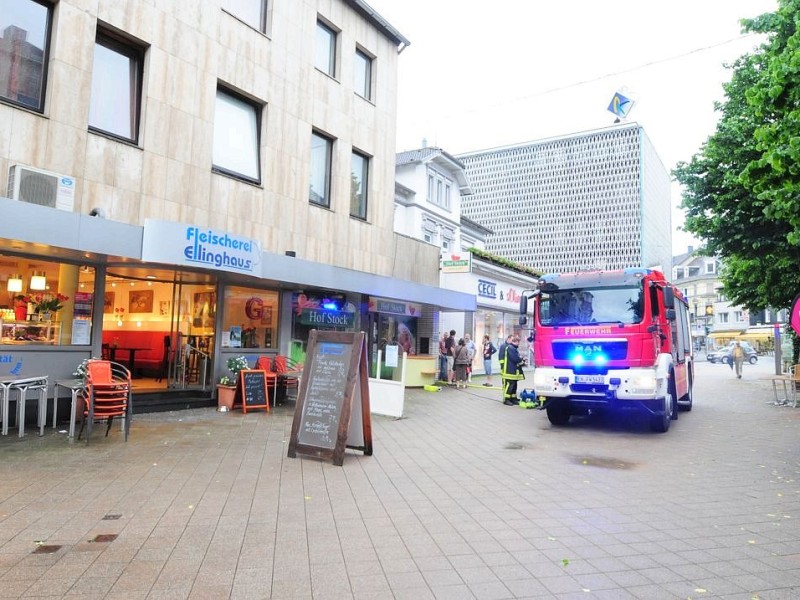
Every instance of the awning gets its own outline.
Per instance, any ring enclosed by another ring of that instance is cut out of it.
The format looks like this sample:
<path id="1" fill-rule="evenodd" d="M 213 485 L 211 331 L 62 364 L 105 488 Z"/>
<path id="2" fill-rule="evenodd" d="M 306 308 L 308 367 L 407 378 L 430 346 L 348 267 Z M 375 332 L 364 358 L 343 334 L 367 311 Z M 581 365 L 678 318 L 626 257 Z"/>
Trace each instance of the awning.
<path id="1" fill-rule="evenodd" d="M 765 341 L 774 340 L 774 334 L 771 332 L 763 332 L 744 332 L 737 337 L 737 339 L 746 340 L 761 340 Z"/>
<path id="2" fill-rule="evenodd" d="M 737 338 L 744 332 L 741 330 L 729 330 L 727 331 L 717 331 L 709 333 L 707 337 L 713 339 L 730 339 Z"/>

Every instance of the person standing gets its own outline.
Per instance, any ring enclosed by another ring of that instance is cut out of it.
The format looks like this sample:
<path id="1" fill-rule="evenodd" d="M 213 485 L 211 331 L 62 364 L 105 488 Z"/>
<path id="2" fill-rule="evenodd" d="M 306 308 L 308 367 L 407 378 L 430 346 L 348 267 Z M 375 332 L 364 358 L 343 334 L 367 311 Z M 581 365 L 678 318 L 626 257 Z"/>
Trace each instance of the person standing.
<path id="1" fill-rule="evenodd" d="M 511 336 L 510 342 L 504 345 L 505 355 L 505 359 L 501 361 L 501 378 L 503 382 L 503 403 L 506 405 L 519 405 L 519 399 L 517 396 L 517 381 L 524 379 L 522 368 L 524 362 L 520 356 L 518 347 L 520 339 L 516 336 Z"/>
<path id="2" fill-rule="evenodd" d="M 447 332 L 444 332 L 439 342 L 439 381 L 447 382 L 449 381 L 448 376 L 447 349 L 446 342 L 449 336 Z"/>
<path id="3" fill-rule="evenodd" d="M 742 375 L 742 368 L 745 358 L 745 352 L 741 345 L 740 341 L 736 341 L 731 354 L 731 358 L 735 367 L 735 372 L 737 379 L 741 379 Z"/>
<path id="4" fill-rule="evenodd" d="M 476 346 L 475 342 L 471 339 L 471 335 L 467 333 L 464 336 L 465 347 L 467 348 L 469 355 L 469 362 L 467 366 L 467 382 L 471 383 L 472 368 L 474 359 L 476 352 Z"/>
<path id="5" fill-rule="evenodd" d="M 447 380 L 449 384 L 455 384 L 454 363 L 454 354 L 456 346 L 455 334 L 455 330 L 451 330 L 445 344 L 446 356 L 448 372 L 448 378 Z"/>
<path id="6" fill-rule="evenodd" d="M 486 382 L 482 385 L 489 387 L 494 386 L 491 380 L 492 376 L 492 355 L 497 352 L 497 349 L 490 340 L 490 336 L 488 334 L 483 336 L 483 352 L 484 370 L 486 377 Z"/>
<path id="7" fill-rule="evenodd" d="M 454 355 L 454 365 L 456 381 L 456 387 L 459 389 L 467 389 L 467 369 L 469 362 L 469 352 L 465 344 L 465 339 L 459 339 Z"/>

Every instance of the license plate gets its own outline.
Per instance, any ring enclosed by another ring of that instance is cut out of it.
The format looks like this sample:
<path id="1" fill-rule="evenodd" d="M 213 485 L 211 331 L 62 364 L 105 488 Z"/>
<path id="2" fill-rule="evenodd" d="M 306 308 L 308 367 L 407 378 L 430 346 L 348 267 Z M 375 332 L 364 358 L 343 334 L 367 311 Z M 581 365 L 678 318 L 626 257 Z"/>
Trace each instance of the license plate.
<path id="1" fill-rule="evenodd" d="M 604 384 L 604 375 L 575 375 L 575 383 L 594 384 Z"/>

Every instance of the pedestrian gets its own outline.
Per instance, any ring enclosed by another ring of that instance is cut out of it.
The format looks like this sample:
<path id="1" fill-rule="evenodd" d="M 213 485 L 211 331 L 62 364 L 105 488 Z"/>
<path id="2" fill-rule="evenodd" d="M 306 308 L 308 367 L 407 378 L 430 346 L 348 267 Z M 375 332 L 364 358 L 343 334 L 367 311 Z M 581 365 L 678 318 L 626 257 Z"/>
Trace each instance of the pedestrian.
<path id="1" fill-rule="evenodd" d="M 517 382 L 525 378 L 522 369 L 524 362 L 519 353 L 518 349 L 520 338 L 514 335 L 504 346 L 505 358 L 501 357 L 501 378 L 503 382 L 503 403 L 506 405 L 519 405 L 519 399 L 517 396 Z"/>
<path id="2" fill-rule="evenodd" d="M 458 341 L 454 355 L 454 365 L 456 381 L 456 387 L 459 389 L 467 389 L 467 367 L 469 363 L 469 352 L 465 344 L 465 340 L 463 338 L 458 340 Z"/>
<path id="3" fill-rule="evenodd" d="M 497 349 L 490 340 L 490 336 L 488 334 L 483 336 L 483 353 L 484 369 L 486 377 L 486 382 L 482 385 L 489 387 L 493 386 L 492 379 L 492 357 L 497 351 Z"/>
<path id="4" fill-rule="evenodd" d="M 447 350 L 446 342 L 449 336 L 447 332 L 444 332 L 439 342 L 439 381 L 445 382 L 449 382 L 448 375 Z"/>
<path id="5" fill-rule="evenodd" d="M 445 343 L 446 356 L 448 372 L 447 382 L 451 385 L 455 383 L 454 362 L 454 353 L 456 345 L 455 330 L 450 330 L 449 335 Z"/>
<path id="6" fill-rule="evenodd" d="M 471 334 L 466 333 L 464 337 L 465 346 L 469 353 L 469 362 L 467 366 L 467 379 L 468 383 L 471 383 L 472 367 L 474 359 L 476 352 L 476 346 L 475 342 L 471 338 Z"/>
<path id="7" fill-rule="evenodd" d="M 741 345 L 740 341 L 736 341 L 731 353 L 731 359 L 735 367 L 735 372 L 737 379 L 741 379 L 742 375 L 742 368 L 745 358 L 745 352 Z"/>

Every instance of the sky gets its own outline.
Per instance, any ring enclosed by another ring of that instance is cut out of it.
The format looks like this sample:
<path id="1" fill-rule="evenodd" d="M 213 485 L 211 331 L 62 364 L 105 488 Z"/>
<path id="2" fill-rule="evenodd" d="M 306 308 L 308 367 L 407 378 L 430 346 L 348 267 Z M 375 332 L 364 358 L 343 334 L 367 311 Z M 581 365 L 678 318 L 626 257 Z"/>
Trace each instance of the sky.
<path id="1" fill-rule="evenodd" d="M 742 34 L 740 20 L 777 10 L 777 0 L 641 0 L 618 3 L 581 0 L 546 2 L 540 0 L 370 0 L 366 1 L 411 43 L 399 56 L 397 151 L 435 145 L 452 154 L 516 144 L 610 126 L 616 117 L 606 109 L 615 93 L 623 89 L 636 100 L 627 120 L 641 124 L 667 170 L 672 170 L 679 161 L 689 161 L 715 129 L 719 116 L 713 102 L 724 100 L 722 84 L 730 79 L 730 71 L 724 67 L 765 40 Z M 679 185 L 672 183 L 673 254 L 686 253 L 688 245 L 701 246 L 700 241 L 679 230 L 683 220 Z"/>

